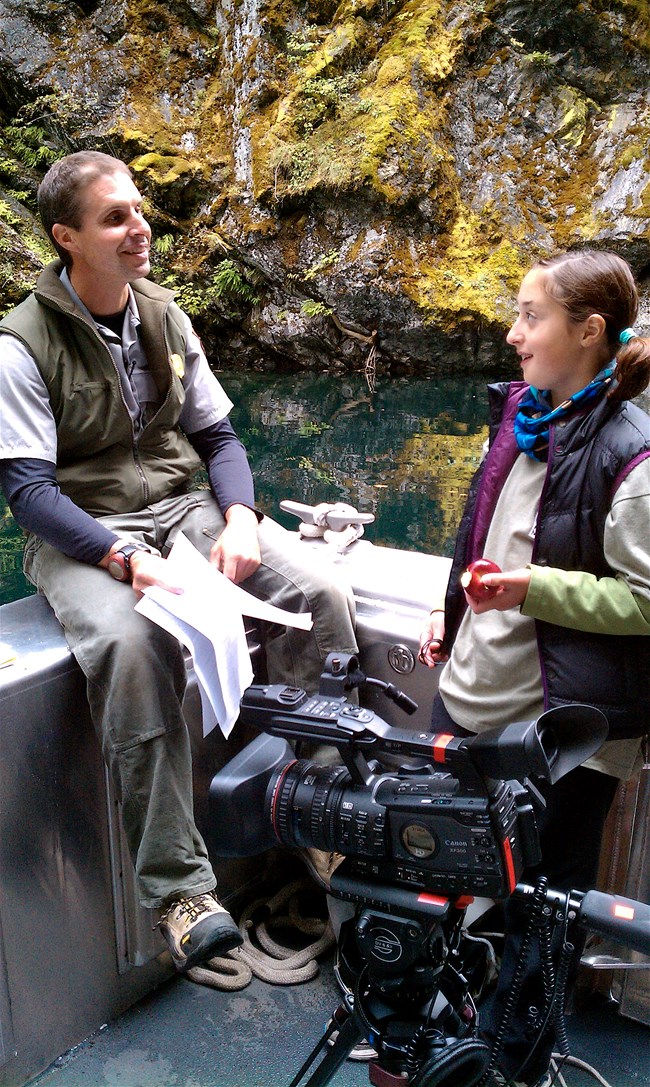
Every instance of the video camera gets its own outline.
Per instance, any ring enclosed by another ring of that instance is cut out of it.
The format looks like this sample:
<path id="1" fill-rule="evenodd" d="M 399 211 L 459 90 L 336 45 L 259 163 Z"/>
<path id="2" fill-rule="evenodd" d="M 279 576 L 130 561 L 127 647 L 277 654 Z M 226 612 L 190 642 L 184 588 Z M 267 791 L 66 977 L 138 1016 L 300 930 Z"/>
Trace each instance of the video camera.
<path id="1" fill-rule="evenodd" d="M 371 1036 L 378 1051 L 378 1066 L 371 1066 L 371 1083 L 405 1083 L 412 1087 L 472 1087 L 489 1077 L 496 1056 L 477 1035 L 477 1014 L 467 977 L 468 939 L 463 928 L 467 907 L 474 897 L 497 899 L 518 895 L 531 917 L 555 916 L 612 936 L 646 953 L 650 951 L 650 906 L 593 891 L 564 893 L 517 883 L 523 871 L 541 861 L 536 820 L 545 803 L 531 776 L 553 784 L 596 752 L 608 735 L 607 718 L 593 706 L 577 705 L 551 709 L 532 722 L 517 723 L 469 737 L 396 728 L 347 697 L 357 686 L 374 685 L 409 714 L 418 707 L 393 685 L 364 675 L 354 654 L 329 654 L 316 695 L 284 685 L 252 685 L 241 700 L 241 720 L 263 732 L 212 778 L 209 801 L 217 854 L 243 858 L 280 845 L 339 853 L 346 859 L 331 874 L 331 894 L 354 905 L 354 919 L 346 923 L 357 971 L 355 981 L 333 1019 L 339 1038 L 307 1083 L 307 1087 L 324 1087 L 359 1039 Z M 342 764 L 327 766 L 300 756 L 302 744 L 335 746 Z M 290 1087 L 296 1087 L 326 1042 L 321 1039 Z M 562 1015 L 563 995 L 549 994 L 549 1011 Z"/>
<path id="2" fill-rule="evenodd" d="M 282 685 L 253 685 L 245 691 L 241 704 L 241 719 L 264 732 L 212 779 L 210 800 L 220 855 L 241 857 L 258 853 L 278 844 L 339 852 L 349 858 L 347 879 L 364 884 L 360 897 L 367 898 L 369 883 L 395 901 L 399 890 L 502 898 L 512 892 L 523 869 L 540 861 L 535 811 L 545 803 L 528 777 L 529 773 L 553 783 L 596 751 L 607 734 L 606 718 L 591 706 L 551 709 L 535 722 L 514 724 L 469 738 L 411 731 L 391 726 L 373 712 L 346 699 L 347 691 L 369 680 L 360 672 L 355 655 L 329 654 L 317 694 Z M 335 745 L 344 765 L 322 766 L 297 757 L 289 741 Z M 386 694 L 409 712 L 417 708 L 400 690 L 382 683 Z"/>

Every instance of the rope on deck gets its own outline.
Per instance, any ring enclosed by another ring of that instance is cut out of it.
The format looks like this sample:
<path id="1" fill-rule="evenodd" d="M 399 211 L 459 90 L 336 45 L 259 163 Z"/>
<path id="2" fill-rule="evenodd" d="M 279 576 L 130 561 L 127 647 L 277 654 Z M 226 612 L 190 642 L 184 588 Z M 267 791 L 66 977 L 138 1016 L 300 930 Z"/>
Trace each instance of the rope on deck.
<path id="1" fill-rule="evenodd" d="M 302 908 L 306 891 L 313 898 L 315 891 L 313 882 L 308 879 L 291 882 L 269 900 L 257 899 L 242 911 L 239 927 L 244 942 L 241 947 L 228 952 L 226 956 L 210 958 L 205 964 L 188 969 L 186 976 L 196 983 L 227 991 L 235 991 L 245 988 L 254 976 L 275 985 L 291 985 L 310 980 L 318 974 L 318 958 L 335 945 L 335 937 L 329 920 L 304 915 Z M 280 943 L 270 933 L 269 929 L 284 929 L 291 937 L 291 942 L 295 944 L 297 935 L 315 938 L 305 947 L 297 950 Z"/>

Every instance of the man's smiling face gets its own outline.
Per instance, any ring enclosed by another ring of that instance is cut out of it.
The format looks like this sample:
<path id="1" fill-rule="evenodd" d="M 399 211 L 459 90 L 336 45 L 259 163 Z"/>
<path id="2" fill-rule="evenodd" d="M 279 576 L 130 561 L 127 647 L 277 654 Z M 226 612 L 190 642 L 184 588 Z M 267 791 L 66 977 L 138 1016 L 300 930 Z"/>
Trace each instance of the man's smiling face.
<path id="1" fill-rule="evenodd" d="M 105 292 L 107 303 L 117 297 L 126 301 L 126 285 L 149 274 L 150 269 L 149 254 L 151 230 L 143 214 L 143 198 L 127 173 L 117 172 L 97 178 L 89 184 L 83 194 L 81 225 L 77 228 L 56 224 L 54 228 L 58 242 L 68 250 L 72 258 L 71 278 L 76 290 L 84 300 L 89 293 L 94 298 Z"/>

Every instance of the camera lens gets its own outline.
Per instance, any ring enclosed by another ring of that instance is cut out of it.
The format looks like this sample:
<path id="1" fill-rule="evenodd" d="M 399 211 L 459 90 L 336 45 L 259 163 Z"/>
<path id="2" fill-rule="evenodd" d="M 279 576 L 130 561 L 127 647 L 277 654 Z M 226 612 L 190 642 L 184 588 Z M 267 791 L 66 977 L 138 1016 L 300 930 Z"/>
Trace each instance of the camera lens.
<path id="1" fill-rule="evenodd" d="M 270 818 L 278 839 L 285 845 L 316 847 L 325 850 L 333 850 L 337 848 L 336 824 L 342 790 L 349 784 L 350 776 L 346 768 L 341 766 L 325 767 L 318 766 L 304 760 L 299 760 L 284 767 L 270 784 L 267 794 Z"/>
<path id="2" fill-rule="evenodd" d="M 314 848 L 362 857 L 386 858 L 388 852 L 386 807 L 375 798 L 374 790 L 353 784 L 349 771 L 343 766 L 320 766 L 300 759 L 279 768 L 269 784 L 266 795 L 266 816 L 272 826 L 277 839 L 286 845 Z"/>

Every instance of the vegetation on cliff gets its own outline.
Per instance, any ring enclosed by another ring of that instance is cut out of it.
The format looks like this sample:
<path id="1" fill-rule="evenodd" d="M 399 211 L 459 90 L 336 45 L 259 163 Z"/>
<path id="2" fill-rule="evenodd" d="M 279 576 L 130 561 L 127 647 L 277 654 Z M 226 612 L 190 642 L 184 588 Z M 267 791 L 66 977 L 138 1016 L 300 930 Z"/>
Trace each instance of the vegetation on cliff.
<path id="1" fill-rule="evenodd" d="M 215 357 L 228 365 L 357 369 L 371 362 L 380 372 L 449 371 L 490 366 L 502 360 L 500 347 L 519 278 L 537 254 L 584 243 L 614 248 L 630 259 L 642 280 L 650 267 L 650 27 L 646 0 L 549 0 L 542 6 L 511 0 L 230 0 L 20 0 L 0 0 L 0 89 L 6 105 L 0 119 L 0 272 L 6 309 L 30 288 L 49 251 L 34 217 L 36 186 L 50 160 L 73 149 L 96 146 L 127 159 L 146 197 L 156 237 L 155 276 L 177 290 Z"/>

